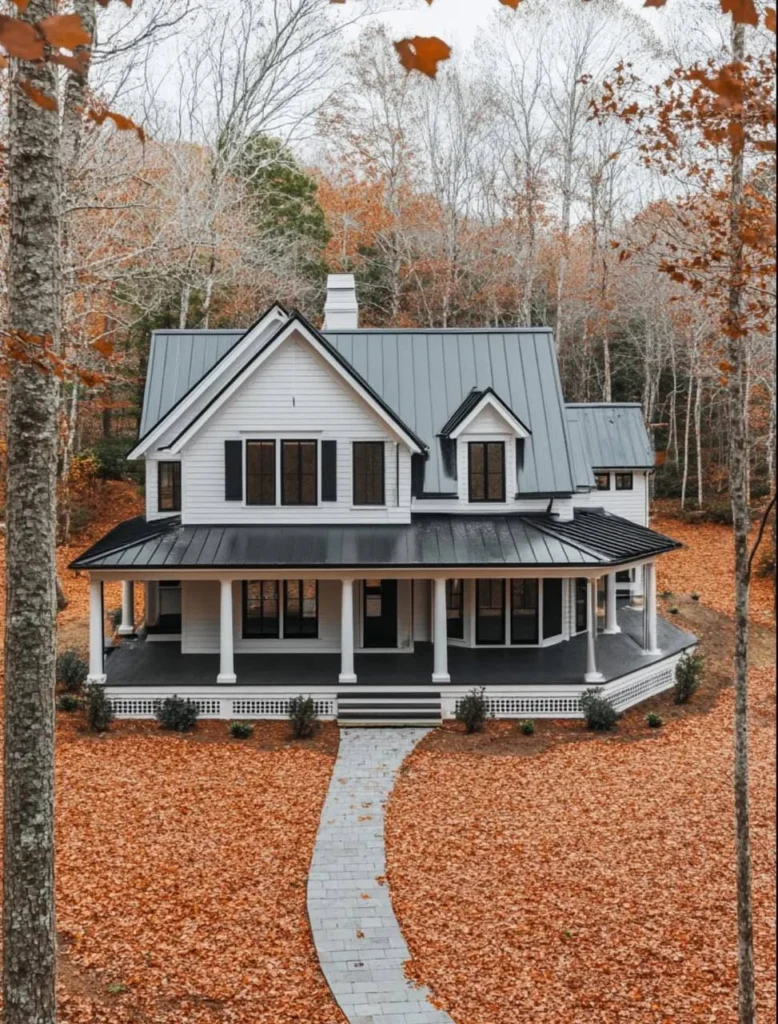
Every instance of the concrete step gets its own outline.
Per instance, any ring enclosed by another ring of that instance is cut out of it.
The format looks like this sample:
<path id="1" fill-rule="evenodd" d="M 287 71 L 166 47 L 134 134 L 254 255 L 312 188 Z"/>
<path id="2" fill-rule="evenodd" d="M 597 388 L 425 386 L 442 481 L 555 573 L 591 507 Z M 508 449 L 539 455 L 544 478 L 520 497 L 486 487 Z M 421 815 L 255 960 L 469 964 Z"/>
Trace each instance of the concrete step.
<path id="1" fill-rule="evenodd" d="M 338 723 L 344 727 L 395 726 L 436 726 L 441 724 L 441 703 L 440 694 L 421 694 L 412 692 L 390 693 L 384 691 L 367 691 L 338 697 Z"/>

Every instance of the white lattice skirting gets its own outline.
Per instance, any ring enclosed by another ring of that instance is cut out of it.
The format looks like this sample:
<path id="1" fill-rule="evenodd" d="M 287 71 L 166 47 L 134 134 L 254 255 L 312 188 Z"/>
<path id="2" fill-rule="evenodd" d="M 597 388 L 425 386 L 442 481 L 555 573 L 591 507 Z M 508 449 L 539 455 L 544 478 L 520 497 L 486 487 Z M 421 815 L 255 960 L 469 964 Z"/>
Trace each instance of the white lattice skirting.
<path id="1" fill-rule="evenodd" d="M 337 698 L 335 693 L 301 693 L 297 691 L 263 691 L 260 695 L 254 690 L 227 694 L 188 690 L 184 688 L 179 688 L 174 691 L 178 696 L 191 701 L 197 706 L 200 717 L 207 719 L 241 720 L 256 719 L 284 719 L 288 717 L 290 701 L 298 695 L 313 697 L 317 715 L 322 719 L 335 719 L 337 712 Z M 154 718 L 162 700 L 174 693 L 172 689 L 143 688 L 133 691 L 127 688 L 107 687 L 105 691 L 117 717 L 135 719 Z"/>
<path id="2" fill-rule="evenodd" d="M 579 697 L 591 684 L 535 687 L 523 686 L 493 688 L 485 687 L 485 696 L 489 712 L 498 718 L 583 718 Z M 677 654 L 601 686 L 602 693 L 612 701 L 617 710 L 621 712 L 646 699 L 671 688 L 675 679 L 675 669 L 681 655 Z M 471 688 L 445 691 L 442 701 L 443 719 L 454 719 L 459 703 Z"/>

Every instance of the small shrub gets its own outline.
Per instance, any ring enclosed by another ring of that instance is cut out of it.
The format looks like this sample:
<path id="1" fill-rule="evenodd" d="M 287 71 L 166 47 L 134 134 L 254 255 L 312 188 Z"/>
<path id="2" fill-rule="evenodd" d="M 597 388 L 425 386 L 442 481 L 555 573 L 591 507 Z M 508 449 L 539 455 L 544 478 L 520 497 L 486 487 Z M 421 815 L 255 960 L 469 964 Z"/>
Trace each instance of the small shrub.
<path id="1" fill-rule="evenodd" d="M 464 724 L 468 734 L 481 731 L 488 716 L 487 704 L 484 695 L 484 689 L 473 688 L 460 702 L 456 711 L 456 719 Z"/>
<path id="2" fill-rule="evenodd" d="M 86 687 L 86 708 L 87 724 L 90 730 L 97 732 L 106 732 L 114 718 L 114 711 L 105 693 L 104 687 L 99 684 L 92 684 Z"/>
<path id="3" fill-rule="evenodd" d="M 658 714 L 654 712 L 650 712 L 646 717 L 646 722 L 650 728 L 660 728 L 664 724 L 662 717 Z"/>
<path id="4" fill-rule="evenodd" d="M 78 698 L 72 694 L 66 693 L 59 698 L 57 702 L 57 708 L 61 711 L 69 713 L 76 711 L 80 706 L 80 702 Z"/>
<path id="5" fill-rule="evenodd" d="M 231 736 L 236 739 L 249 739 L 253 733 L 254 727 L 249 723 L 236 721 L 231 723 L 230 722 L 229 731 Z"/>
<path id="6" fill-rule="evenodd" d="M 589 729 L 599 731 L 611 731 L 615 726 L 619 716 L 611 701 L 602 695 L 601 689 L 595 687 L 585 690 L 581 697 L 581 707 Z"/>
<path id="7" fill-rule="evenodd" d="M 529 736 L 533 735 L 535 732 L 535 724 L 533 720 L 524 720 L 520 722 L 519 727 L 522 734 Z"/>
<path id="8" fill-rule="evenodd" d="M 676 606 L 671 606 L 668 610 L 670 614 L 675 615 L 679 614 L 679 608 Z"/>
<path id="9" fill-rule="evenodd" d="M 108 620 L 115 632 L 118 629 L 122 621 L 122 607 L 111 609 L 107 614 Z"/>
<path id="10" fill-rule="evenodd" d="M 70 694 L 79 692 L 88 675 L 88 665 L 74 650 L 67 650 L 57 658 L 56 669 L 56 680 L 63 685 Z"/>
<path id="11" fill-rule="evenodd" d="M 683 704 L 687 703 L 700 686 L 703 672 L 703 658 L 701 654 L 694 652 L 685 654 L 679 661 L 676 667 L 674 693 L 675 704 Z"/>
<path id="12" fill-rule="evenodd" d="M 671 591 L 662 591 L 660 595 L 660 596 L 663 600 L 667 600 L 671 598 L 673 596 Z"/>
<path id="13" fill-rule="evenodd" d="M 293 737 L 297 739 L 307 739 L 313 736 L 317 727 L 317 713 L 313 699 L 309 697 L 298 696 L 291 700 L 289 706 L 289 716 Z"/>
<path id="14" fill-rule="evenodd" d="M 189 731 L 193 728 L 199 715 L 198 708 L 194 702 L 182 698 L 177 695 L 163 699 L 157 711 L 156 717 L 162 729 L 181 733 Z"/>
<path id="15" fill-rule="evenodd" d="M 700 601 L 701 596 L 699 592 L 695 591 L 691 594 L 691 599 L 696 602 Z"/>

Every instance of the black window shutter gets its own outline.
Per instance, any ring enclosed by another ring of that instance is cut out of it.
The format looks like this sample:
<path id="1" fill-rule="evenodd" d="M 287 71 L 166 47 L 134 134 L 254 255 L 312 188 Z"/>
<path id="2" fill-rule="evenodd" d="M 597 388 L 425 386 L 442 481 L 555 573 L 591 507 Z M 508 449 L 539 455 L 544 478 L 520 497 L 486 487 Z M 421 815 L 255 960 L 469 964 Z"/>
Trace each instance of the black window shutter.
<path id="1" fill-rule="evenodd" d="M 337 440 L 322 440 L 321 445 L 321 501 L 337 502 Z"/>
<path id="2" fill-rule="evenodd" d="M 242 501 L 243 496 L 242 441 L 238 440 L 225 440 L 225 501 Z"/>

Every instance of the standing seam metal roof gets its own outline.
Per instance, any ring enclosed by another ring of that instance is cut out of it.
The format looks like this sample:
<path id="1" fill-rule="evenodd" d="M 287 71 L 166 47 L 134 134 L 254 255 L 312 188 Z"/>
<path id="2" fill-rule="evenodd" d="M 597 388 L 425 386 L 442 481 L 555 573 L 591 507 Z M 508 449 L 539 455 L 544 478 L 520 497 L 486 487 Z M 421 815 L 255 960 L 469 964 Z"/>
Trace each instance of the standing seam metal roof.
<path id="1" fill-rule="evenodd" d="M 655 457 L 644 421 L 641 404 L 637 403 L 615 403 L 583 404 L 571 403 L 566 406 L 568 420 L 572 435 L 580 434 L 585 444 L 589 463 L 593 467 L 599 469 L 650 469 L 654 467 Z"/>

